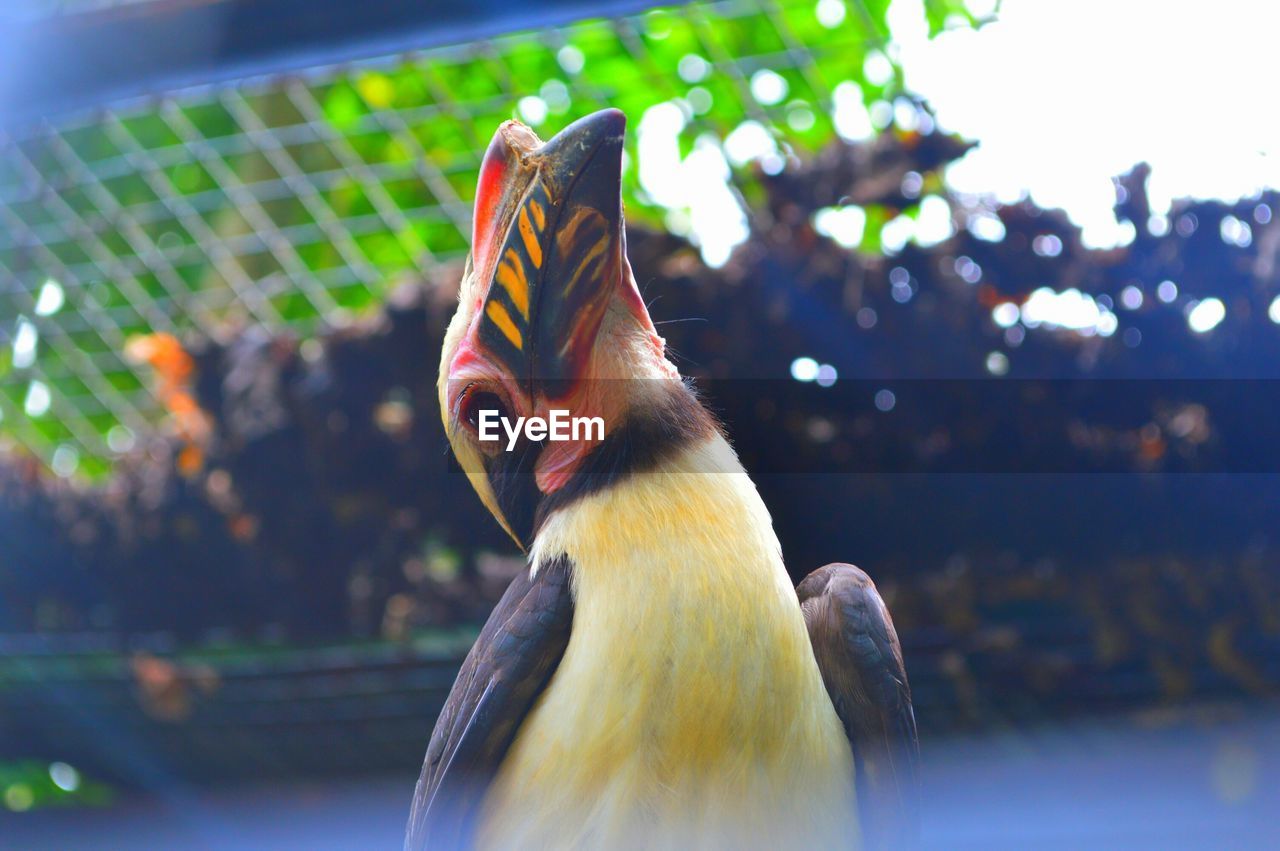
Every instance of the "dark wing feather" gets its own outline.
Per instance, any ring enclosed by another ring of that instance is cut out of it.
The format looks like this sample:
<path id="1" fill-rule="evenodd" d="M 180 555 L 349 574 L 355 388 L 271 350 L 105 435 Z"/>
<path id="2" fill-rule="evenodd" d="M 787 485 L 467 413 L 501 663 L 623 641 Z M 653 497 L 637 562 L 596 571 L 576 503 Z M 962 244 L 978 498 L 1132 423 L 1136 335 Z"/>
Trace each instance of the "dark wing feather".
<path id="1" fill-rule="evenodd" d="M 857 773 L 856 782 L 865 847 L 875 849 L 912 847 L 918 843 L 919 752 L 915 719 L 900 644 L 887 608 L 870 578 L 859 568 L 846 564 L 830 564 L 809 575 L 797 589 L 815 655 L 829 695 L 844 726 L 854 752 Z"/>
<path id="2" fill-rule="evenodd" d="M 525 570 L 513 580 L 466 658 L 434 728 L 414 797 L 405 843 L 405 850 L 468 848 L 472 829 L 484 796 L 523 721 L 550 680 L 563 655 L 569 637 L 572 615 L 569 560 L 560 557 L 543 565 L 532 581 Z"/>

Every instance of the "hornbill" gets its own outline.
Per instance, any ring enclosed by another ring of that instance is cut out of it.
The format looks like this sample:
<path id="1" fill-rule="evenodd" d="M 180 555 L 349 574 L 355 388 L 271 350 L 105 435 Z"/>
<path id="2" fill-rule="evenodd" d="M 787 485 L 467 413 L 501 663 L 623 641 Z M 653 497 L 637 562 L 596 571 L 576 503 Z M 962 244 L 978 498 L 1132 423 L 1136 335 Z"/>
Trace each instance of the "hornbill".
<path id="1" fill-rule="evenodd" d="M 668 359 L 626 259 L 620 187 L 624 115 L 607 109 L 575 122 L 545 143 L 518 121 L 501 124 L 481 163 L 470 254 L 455 315 L 445 337 L 438 383 L 444 426 L 456 457 L 485 506 L 527 554 L 527 567 L 509 584 L 462 667 L 432 734 L 410 814 L 405 848 L 896 847 L 910 836 L 918 761 L 915 724 L 899 643 L 886 607 L 867 575 L 849 564 L 828 564 L 792 588 L 768 511 L 720 428 Z M 488 418 L 544 417 L 556 409 L 604 419 L 606 430 L 574 441 L 479 439 Z"/>

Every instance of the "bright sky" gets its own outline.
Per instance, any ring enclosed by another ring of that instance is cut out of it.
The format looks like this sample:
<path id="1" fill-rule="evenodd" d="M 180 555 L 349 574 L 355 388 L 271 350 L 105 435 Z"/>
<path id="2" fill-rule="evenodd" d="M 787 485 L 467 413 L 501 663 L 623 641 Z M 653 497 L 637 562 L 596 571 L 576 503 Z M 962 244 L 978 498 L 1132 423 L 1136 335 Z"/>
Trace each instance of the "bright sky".
<path id="1" fill-rule="evenodd" d="M 1132 238 L 1115 220 L 1113 179 L 1143 160 L 1153 165 L 1149 186 L 1154 212 L 1162 214 L 1176 197 L 1236 199 L 1280 184 L 1280 117 L 1275 42 L 1280 30 L 1280 7 L 1248 0 L 1219 0 L 1214 4 L 1168 0 L 1004 0 L 997 21 L 977 31 L 960 29 L 929 39 L 920 0 L 894 0 L 888 16 L 908 86 L 934 106 L 940 126 L 981 144 L 948 170 L 951 189 L 1011 202 L 1028 195 L 1041 207 L 1064 209 L 1083 230 L 1086 244 L 1108 247 Z M 698 105 L 694 98 L 649 109 L 640 123 L 639 167 L 642 185 L 657 202 L 672 209 L 668 225 L 693 237 L 710 263 L 718 266 L 747 235 L 746 220 L 727 187 L 728 165 L 759 158 L 766 167 L 781 165 L 776 145 L 762 126 L 746 121 L 720 145 L 704 138 L 682 162 L 674 138 Z M 934 242 L 949 234 L 949 216 L 940 199 L 925 199 L 927 216 L 893 222 L 883 235 L 887 247 L 910 238 Z M 855 85 L 843 83 L 835 91 L 835 125 L 847 139 L 866 138 L 872 123 Z M 850 245 L 858 243 L 865 219 L 856 208 L 821 212 L 818 227 Z M 785 97 L 785 80 L 763 70 L 752 79 L 752 92 L 764 103 Z M 825 26 L 840 26 L 845 16 L 842 0 L 816 0 L 815 13 Z M 885 57 L 873 53 L 865 68 L 869 76 L 890 74 Z M 679 72 L 692 84 L 708 70 L 693 57 Z M 969 222 L 975 232 L 1000 228 L 993 218 Z M 978 15 L 989 14 L 994 0 L 969 0 Z"/>
<path id="2" fill-rule="evenodd" d="M 1280 98 L 1277 94 L 1276 38 L 1280 32 L 1280 6 L 1248 0 L 1222 0 L 1212 3 L 1163 0 L 1004 0 L 997 21 L 978 31 L 953 31 L 928 40 L 918 0 L 893 0 L 890 20 L 908 86 L 931 102 L 940 124 L 982 144 L 947 173 L 951 187 L 962 192 L 991 193 L 1008 202 L 1027 192 L 1039 206 L 1064 208 L 1093 244 L 1109 245 L 1124 237 L 1113 217 L 1114 193 L 1110 179 L 1143 160 L 1153 165 L 1149 188 L 1155 212 L 1163 212 L 1176 196 L 1234 199 L 1280 184 Z"/>

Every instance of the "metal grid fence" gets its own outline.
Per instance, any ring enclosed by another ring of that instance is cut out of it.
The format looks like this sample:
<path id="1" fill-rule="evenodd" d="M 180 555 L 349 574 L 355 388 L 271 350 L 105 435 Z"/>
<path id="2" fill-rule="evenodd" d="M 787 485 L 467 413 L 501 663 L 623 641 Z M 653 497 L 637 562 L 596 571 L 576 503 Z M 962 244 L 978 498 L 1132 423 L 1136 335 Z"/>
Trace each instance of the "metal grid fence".
<path id="1" fill-rule="evenodd" d="M 390 57 L 385 60 L 172 92 L 0 132 L 0 442 L 22 445 L 64 475 L 99 472 L 163 417 L 146 368 L 130 362 L 124 351 L 131 336 L 156 331 L 209 334 L 250 323 L 314 334 L 374 305 L 400 277 L 431 272 L 466 253 L 476 168 L 490 134 L 531 93 L 546 108 L 545 130 L 610 104 L 636 118 L 656 102 L 697 94 L 703 108 L 684 133 L 724 136 L 746 117 L 773 127 L 797 148 L 815 148 L 832 137 L 832 89 L 846 79 L 860 86 L 867 101 L 890 93 L 895 83 L 871 84 L 862 72 L 867 51 L 884 43 L 883 27 L 863 6 L 808 0 L 724 0 Z M 775 104 L 752 98 L 751 76 L 766 67 L 786 79 L 788 96 Z M 647 205 L 631 168 L 626 179 L 630 215 L 644 217 Z M 812 114 L 813 121 L 786 123 L 797 108 Z"/>

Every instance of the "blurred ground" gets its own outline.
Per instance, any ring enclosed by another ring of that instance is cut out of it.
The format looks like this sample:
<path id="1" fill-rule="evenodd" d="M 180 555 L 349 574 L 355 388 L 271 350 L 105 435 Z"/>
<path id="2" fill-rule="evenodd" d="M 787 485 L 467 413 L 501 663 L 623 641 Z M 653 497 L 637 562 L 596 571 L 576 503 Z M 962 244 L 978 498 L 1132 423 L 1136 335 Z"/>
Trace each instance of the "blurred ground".
<path id="1" fill-rule="evenodd" d="M 1280 803 L 1280 716 L 1272 711 L 1203 708 L 1166 714 L 1156 712 L 1021 731 L 945 738 L 924 742 L 924 839 L 926 848 L 949 849 L 1263 848 L 1276 843 L 1275 809 Z M 126 799 L 110 810 L 46 811 L 0 818 L 4 847 L 66 851 L 74 849 L 370 849 L 399 847 L 414 780 L 413 776 L 215 791 L 176 791 L 168 800 Z"/>
<path id="2" fill-rule="evenodd" d="M 1012 733 L 953 738 L 924 745 L 924 835 L 926 847 L 942 849 L 1184 849 L 1274 847 L 1277 839 L 1275 808 L 1280 802 L 1280 717 L 1256 714 L 1209 719 L 1191 714 L 1175 718 L 1154 716 L 1056 726 L 1031 734 Z"/>

